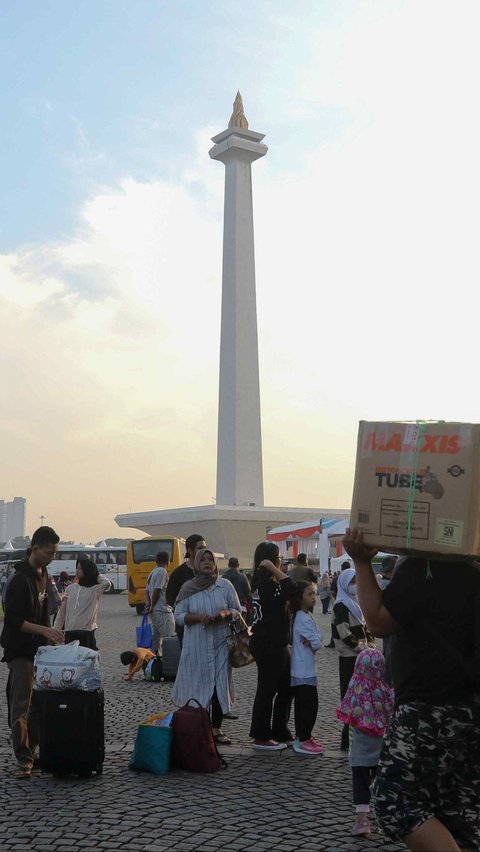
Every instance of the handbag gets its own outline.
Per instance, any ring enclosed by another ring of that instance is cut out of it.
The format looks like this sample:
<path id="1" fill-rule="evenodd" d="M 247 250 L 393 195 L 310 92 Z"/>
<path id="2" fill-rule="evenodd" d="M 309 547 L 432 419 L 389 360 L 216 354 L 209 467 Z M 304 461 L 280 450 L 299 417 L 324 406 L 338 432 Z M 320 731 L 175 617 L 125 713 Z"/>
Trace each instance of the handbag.
<path id="1" fill-rule="evenodd" d="M 152 644 L 153 636 L 152 628 L 148 618 L 148 614 L 144 613 L 142 620 L 141 625 L 136 627 L 136 645 L 140 648 L 150 649 Z"/>
<path id="2" fill-rule="evenodd" d="M 157 774 L 164 774 L 169 771 L 172 736 L 172 730 L 169 724 L 172 714 L 164 713 L 150 717 L 139 724 L 133 752 L 129 761 L 129 768 L 133 770 L 142 770 Z"/>
<path id="3" fill-rule="evenodd" d="M 235 668 L 243 667 L 252 663 L 254 659 L 250 647 L 250 641 L 252 633 L 252 629 L 247 624 L 241 615 L 238 618 L 231 622 L 230 627 L 231 631 L 231 635 L 227 640 L 229 647 L 229 658 L 231 666 Z"/>

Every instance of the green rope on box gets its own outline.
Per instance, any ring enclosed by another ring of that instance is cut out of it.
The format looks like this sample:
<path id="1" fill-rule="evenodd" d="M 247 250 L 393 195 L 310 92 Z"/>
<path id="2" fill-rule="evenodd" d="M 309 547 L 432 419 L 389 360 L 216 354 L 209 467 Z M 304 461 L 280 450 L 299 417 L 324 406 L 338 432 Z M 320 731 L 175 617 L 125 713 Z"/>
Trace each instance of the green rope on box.
<path id="1" fill-rule="evenodd" d="M 427 423 L 433 423 L 444 424 L 445 420 L 432 420 L 430 421 L 420 420 L 415 421 L 418 428 L 415 450 L 414 463 L 409 490 L 408 503 L 407 529 L 406 536 L 406 545 L 407 549 L 412 549 L 412 521 L 415 497 L 416 479 L 419 464 L 420 444 L 420 438 L 423 437 Z"/>
<path id="2" fill-rule="evenodd" d="M 412 523 L 415 497 L 416 479 L 419 464 L 420 446 L 420 438 L 424 436 L 426 421 L 417 420 L 416 424 L 418 428 L 416 440 L 414 460 L 408 498 L 406 545 L 407 549 L 412 549 Z"/>

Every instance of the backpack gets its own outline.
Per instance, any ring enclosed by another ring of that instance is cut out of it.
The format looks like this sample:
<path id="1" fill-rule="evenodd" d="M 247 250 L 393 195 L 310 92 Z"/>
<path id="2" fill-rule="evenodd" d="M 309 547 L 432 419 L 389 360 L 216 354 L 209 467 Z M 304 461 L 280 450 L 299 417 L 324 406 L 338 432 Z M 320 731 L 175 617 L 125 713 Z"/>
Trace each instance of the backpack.
<path id="1" fill-rule="evenodd" d="M 155 682 L 159 682 L 162 680 L 163 672 L 162 661 L 162 657 L 157 656 L 147 661 L 147 662 L 143 669 L 144 673 L 145 680 Z"/>
<path id="2" fill-rule="evenodd" d="M 173 713 L 172 728 L 173 735 L 170 759 L 172 767 L 197 772 L 214 772 L 227 766 L 224 760 L 220 757 L 213 736 L 209 713 L 196 699 L 190 699 L 186 705 Z M 195 702 L 197 707 L 189 706 L 191 702 Z"/>

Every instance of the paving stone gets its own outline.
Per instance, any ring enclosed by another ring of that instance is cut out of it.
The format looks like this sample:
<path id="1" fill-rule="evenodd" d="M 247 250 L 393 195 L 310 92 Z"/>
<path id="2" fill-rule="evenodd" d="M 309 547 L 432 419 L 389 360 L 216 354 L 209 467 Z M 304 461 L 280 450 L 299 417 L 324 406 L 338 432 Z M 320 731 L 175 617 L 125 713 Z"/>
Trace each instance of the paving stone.
<path id="1" fill-rule="evenodd" d="M 234 672 L 239 720 L 224 723 L 235 744 L 222 750 L 229 765 L 227 770 L 210 775 L 174 771 L 163 777 L 128 771 L 128 763 L 140 719 L 171 707 L 171 683 L 150 684 L 139 678 L 127 684 L 118 655 L 132 644 L 138 618 L 128 606 L 126 596 L 106 596 L 100 603 L 98 638 L 106 699 L 106 758 L 103 775 L 86 780 L 70 777 L 60 780 L 36 772 L 29 782 L 14 781 L 11 776 L 14 763 L 9 741 L 4 699 L 0 699 L 0 800 L 2 804 L 0 852 L 79 852 L 89 850 L 140 852 L 214 852 L 223 848 L 229 852 L 297 852 L 352 852 L 353 845 L 358 852 L 397 852 L 404 847 L 375 835 L 367 839 L 351 839 L 348 833 L 354 817 L 351 801 L 351 778 L 346 755 L 338 749 L 341 728 L 334 715 L 338 699 L 338 659 L 335 651 L 323 649 L 317 654 L 320 706 L 314 734 L 324 743 L 327 752 L 320 758 L 301 760 L 289 749 L 272 755 L 254 752 L 248 733 L 256 680 L 255 665 Z M 5 695 L 7 666 L 0 666 L 0 697 Z M 315 614 L 325 634 L 329 636 L 329 617 Z M 302 825 L 298 825 L 298 791 L 302 791 Z M 154 835 L 145 831 L 154 814 L 157 822 Z M 71 822 L 66 832 L 65 814 Z"/>

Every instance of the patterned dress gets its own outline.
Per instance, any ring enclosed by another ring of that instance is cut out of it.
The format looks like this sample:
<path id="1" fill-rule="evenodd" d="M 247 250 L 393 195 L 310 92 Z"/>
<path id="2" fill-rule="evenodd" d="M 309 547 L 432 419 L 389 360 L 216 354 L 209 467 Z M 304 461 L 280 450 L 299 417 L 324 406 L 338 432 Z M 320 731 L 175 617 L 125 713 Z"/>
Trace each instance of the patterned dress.
<path id="1" fill-rule="evenodd" d="M 223 714 L 228 713 L 233 703 L 234 697 L 233 679 L 229 659 L 228 637 L 230 636 L 230 626 L 226 621 L 207 627 L 200 624 L 185 625 L 185 616 L 189 613 L 200 613 L 212 616 L 225 609 L 240 613 L 242 608 L 233 585 L 227 580 L 219 578 L 209 590 L 198 592 L 177 604 L 175 608 L 175 620 L 178 625 L 185 627 L 182 650 L 178 671 L 172 693 L 172 701 L 177 706 L 183 706 L 189 699 L 194 698 L 205 708 L 209 708 L 215 688 Z"/>

